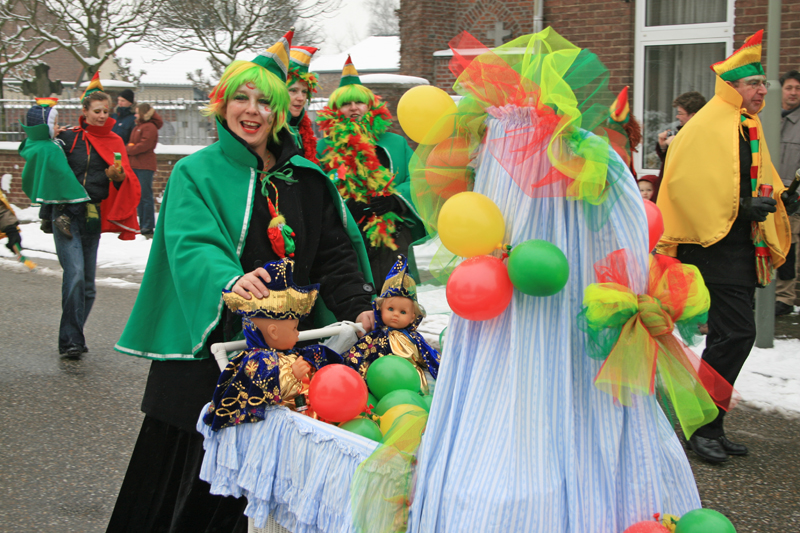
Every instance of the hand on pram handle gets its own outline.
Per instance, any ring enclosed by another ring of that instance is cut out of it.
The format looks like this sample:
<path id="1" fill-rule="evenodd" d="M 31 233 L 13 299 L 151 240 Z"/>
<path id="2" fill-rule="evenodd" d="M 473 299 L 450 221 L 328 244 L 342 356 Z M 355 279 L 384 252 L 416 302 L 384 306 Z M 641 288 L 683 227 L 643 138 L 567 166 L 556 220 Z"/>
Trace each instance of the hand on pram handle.
<path id="1" fill-rule="evenodd" d="M 341 321 L 322 328 L 300 332 L 298 341 L 328 338 L 324 345 L 338 353 L 346 351 L 355 344 L 358 339 L 359 333 L 363 336 L 366 332 L 361 324 L 348 321 Z M 245 340 L 221 343 L 212 344 L 211 351 L 221 370 L 225 368 L 228 362 L 228 353 L 237 353 L 248 348 Z"/>

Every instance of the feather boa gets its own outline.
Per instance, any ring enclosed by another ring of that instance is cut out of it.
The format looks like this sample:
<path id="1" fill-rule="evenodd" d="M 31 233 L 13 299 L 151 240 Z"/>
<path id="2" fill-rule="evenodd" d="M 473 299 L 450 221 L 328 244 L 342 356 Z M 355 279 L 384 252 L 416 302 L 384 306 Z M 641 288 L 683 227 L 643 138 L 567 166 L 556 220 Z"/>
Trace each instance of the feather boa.
<path id="1" fill-rule="evenodd" d="M 310 119 L 305 112 L 298 126 L 298 131 L 301 138 L 304 155 L 305 158 L 315 164 L 319 164 L 319 161 L 316 156 L 316 151 L 317 139 L 314 133 Z"/>
<path id="2" fill-rule="evenodd" d="M 318 113 L 317 122 L 327 137 L 329 148 L 324 152 L 320 162 L 326 172 L 336 171 L 337 175 L 335 182 L 342 197 L 346 200 L 352 199 L 359 202 L 369 203 L 373 198 L 397 194 L 392 182 L 394 177 L 388 169 L 381 165 L 376 153 L 377 139 L 386 132 L 391 123 L 391 115 L 383 102 L 376 107 L 370 109 L 362 120 L 356 122 L 346 119 L 340 111 L 334 110 L 327 106 Z M 381 216 L 372 214 L 360 227 L 373 247 L 385 246 L 393 250 L 397 249 L 393 236 L 396 231 L 396 223 L 401 219 L 395 214 L 391 212 Z"/>

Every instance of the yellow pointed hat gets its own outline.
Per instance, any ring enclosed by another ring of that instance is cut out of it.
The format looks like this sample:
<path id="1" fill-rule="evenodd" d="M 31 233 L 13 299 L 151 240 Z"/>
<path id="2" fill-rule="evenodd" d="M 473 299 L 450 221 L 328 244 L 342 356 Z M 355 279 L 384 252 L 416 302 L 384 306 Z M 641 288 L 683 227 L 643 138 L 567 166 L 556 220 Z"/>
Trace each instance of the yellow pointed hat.
<path id="1" fill-rule="evenodd" d="M 282 38 L 251 61 L 263 67 L 283 81 L 286 82 L 290 58 L 290 54 L 291 42 L 295 28 L 291 28 Z"/>
<path id="2" fill-rule="evenodd" d="M 317 78 L 314 73 L 309 72 L 309 67 L 312 56 L 319 50 L 315 47 L 299 46 L 292 46 L 290 53 L 290 61 L 287 79 L 287 85 L 290 85 L 299 79 L 307 83 L 309 91 L 315 93 L 319 83 Z"/>
<path id="3" fill-rule="evenodd" d="M 723 81 L 733 81 L 751 76 L 760 75 L 765 75 L 761 61 L 763 29 L 757 32 L 746 40 L 743 45 L 727 58 L 724 60 L 714 64 L 710 67 Z"/>
<path id="4" fill-rule="evenodd" d="M 360 85 L 361 81 L 358 72 L 355 67 L 351 59 L 349 54 L 343 68 L 342 75 L 339 87 L 342 87 L 348 85 Z"/>
<path id="5" fill-rule="evenodd" d="M 618 95 L 610 107 L 610 118 L 615 122 L 624 124 L 629 120 L 630 112 L 628 97 L 629 86 L 625 86 L 623 90 Z"/>
<path id="6" fill-rule="evenodd" d="M 90 82 L 85 91 L 81 97 L 81 101 L 94 92 L 103 91 L 104 89 L 101 83 L 100 84 L 99 72 L 96 72 L 92 78 Z"/>

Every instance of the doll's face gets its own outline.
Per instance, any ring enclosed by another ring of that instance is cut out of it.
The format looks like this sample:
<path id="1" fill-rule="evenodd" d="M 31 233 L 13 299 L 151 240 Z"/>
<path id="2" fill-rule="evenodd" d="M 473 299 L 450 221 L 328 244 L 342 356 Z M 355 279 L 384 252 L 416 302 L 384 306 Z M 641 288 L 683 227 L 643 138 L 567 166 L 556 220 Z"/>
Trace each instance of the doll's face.
<path id="1" fill-rule="evenodd" d="M 260 318 L 251 318 L 252 321 L 261 332 L 268 346 L 274 350 L 283 351 L 288 350 L 294 347 L 298 340 L 299 333 L 298 326 L 299 321 L 297 319 L 279 320 Z"/>
<path id="2" fill-rule="evenodd" d="M 402 329 L 407 327 L 415 320 L 416 316 L 412 299 L 401 297 L 391 297 L 386 299 L 382 302 L 381 309 L 381 318 L 385 325 L 397 329 Z"/>

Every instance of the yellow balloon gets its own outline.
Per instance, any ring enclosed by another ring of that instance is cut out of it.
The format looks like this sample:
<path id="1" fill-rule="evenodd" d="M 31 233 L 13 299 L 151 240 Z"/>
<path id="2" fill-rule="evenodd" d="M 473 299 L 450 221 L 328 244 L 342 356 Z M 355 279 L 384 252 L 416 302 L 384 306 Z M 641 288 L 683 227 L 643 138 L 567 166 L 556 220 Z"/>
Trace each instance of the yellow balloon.
<path id="1" fill-rule="evenodd" d="M 400 404 L 388 409 L 380 418 L 380 429 L 382 434 L 385 435 L 390 429 L 396 420 L 406 414 L 413 412 L 427 413 L 422 407 L 410 404 Z"/>
<path id="2" fill-rule="evenodd" d="M 479 193 L 471 192 L 461 192 L 448 199 L 441 208 L 438 219 L 438 230 L 441 241 L 446 248 L 455 255 L 463 257 L 470 257 L 489 254 L 501 244 L 505 231 L 505 226 L 502 214 L 497 205 L 489 198 Z"/>
<path id="3" fill-rule="evenodd" d="M 433 86 L 424 85 L 415 87 L 407 91 L 400 99 L 397 106 L 397 114 L 398 120 L 405 133 L 414 141 L 421 144 L 437 144 L 452 135 L 457 107 L 451 96 L 441 89 Z"/>

